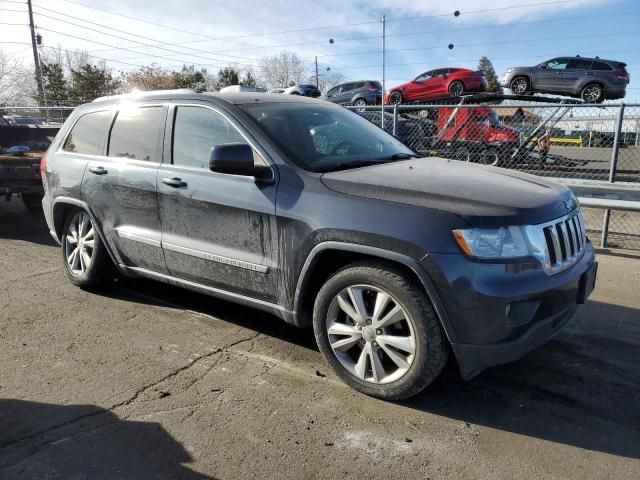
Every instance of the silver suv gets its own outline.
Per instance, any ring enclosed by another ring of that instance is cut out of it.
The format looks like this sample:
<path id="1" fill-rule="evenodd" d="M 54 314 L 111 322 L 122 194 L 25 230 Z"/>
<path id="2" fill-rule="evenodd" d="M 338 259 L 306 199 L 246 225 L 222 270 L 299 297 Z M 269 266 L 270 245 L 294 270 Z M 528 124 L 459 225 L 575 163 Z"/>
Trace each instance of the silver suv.
<path id="1" fill-rule="evenodd" d="M 515 95 L 524 95 L 534 93 L 543 93 L 565 95 L 579 98 L 588 103 L 599 103 L 607 99 L 614 99 L 625 98 L 626 88 L 630 80 L 625 63 L 609 60 L 576 56 L 577 57 L 560 57 L 549 60 L 532 67 L 518 67 L 508 68 L 502 78 L 500 83 L 502 87 L 509 88 Z"/>

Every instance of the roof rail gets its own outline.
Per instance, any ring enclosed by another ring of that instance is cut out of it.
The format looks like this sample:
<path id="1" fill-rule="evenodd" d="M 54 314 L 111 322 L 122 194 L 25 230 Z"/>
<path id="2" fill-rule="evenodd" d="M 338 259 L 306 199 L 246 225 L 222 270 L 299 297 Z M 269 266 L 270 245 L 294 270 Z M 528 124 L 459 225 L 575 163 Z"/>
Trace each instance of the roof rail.
<path id="1" fill-rule="evenodd" d="M 180 89 L 152 90 L 153 91 L 137 91 L 121 94 L 106 96 L 99 97 L 93 100 L 93 102 L 97 102 L 116 99 L 127 99 L 132 98 L 134 99 L 143 98 L 147 96 L 163 94 L 174 93 L 200 93 L 198 90 L 189 88 L 182 88 Z"/>

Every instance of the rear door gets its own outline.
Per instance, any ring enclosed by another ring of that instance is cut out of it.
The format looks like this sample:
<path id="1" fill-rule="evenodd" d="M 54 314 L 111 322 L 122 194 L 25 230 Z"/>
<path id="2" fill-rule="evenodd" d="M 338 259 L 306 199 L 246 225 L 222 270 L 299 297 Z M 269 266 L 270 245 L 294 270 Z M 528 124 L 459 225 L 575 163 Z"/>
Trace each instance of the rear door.
<path id="1" fill-rule="evenodd" d="M 167 107 L 160 104 L 137 104 L 116 112 L 109 134 L 105 156 L 90 161 L 83 180 L 82 191 L 83 199 L 90 205 L 101 227 L 106 240 L 120 263 L 132 267 L 139 267 L 162 273 L 167 272 L 161 246 L 161 231 L 156 188 L 156 175 L 162 159 L 162 144 Z"/>
<path id="2" fill-rule="evenodd" d="M 227 143 L 251 143 L 229 115 L 216 107 L 197 104 L 178 104 L 172 107 L 165 143 L 166 161 L 159 170 L 158 185 L 160 212 L 163 226 L 162 241 L 167 266 L 172 276 L 268 301 L 276 299 L 273 284 L 273 257 L 279 254 L 271 241 L 276 232 L 275 215 L 276 182 L 258 182 L 254 177 L 215 173 L 209 170 L 209 155 L 214 146 Z M 255 163 L 267 165 L 254 147 Z"/>
<path id="3" fill-rule="evenodd" d="M 588 59 L 574 58 L 569 61 L 564 73 L 564 82 L 559 87 L 563 92 L 572 93 L 578 93 L 584 85 L 588 82 L 592 75 L 591 68 L 593 61 Z"/>

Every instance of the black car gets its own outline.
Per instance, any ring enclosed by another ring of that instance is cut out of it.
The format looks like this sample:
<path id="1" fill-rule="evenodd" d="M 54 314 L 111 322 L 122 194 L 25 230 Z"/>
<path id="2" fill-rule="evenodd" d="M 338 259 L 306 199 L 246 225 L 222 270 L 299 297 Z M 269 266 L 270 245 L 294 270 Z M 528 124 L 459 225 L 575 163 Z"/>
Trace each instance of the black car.
<path id="1" fill-rule="evenodd" d="M 576 56 L 577 57 L 558 57 L 541 63 L 532 67 L 516 67 L 507 69 L 500 82 L 501 86 L 508 88 L 515 94 L 522 95 L 538 92 L 542 93 L 557 94 L 580 98 L 586 103 L 599 103 L 607 99 L 619 99 L 625 97 L 626 89 L 630 79 L 625 63 L 617 61 Z"/>
<path id="2" fill-rule="evenodd" d="M 327 102 L 298 96 L 255 94 L 150 93 L 137 97 L 114 97 L 77 107 L 62 128 L 42 162 L 45 217 L 53 237 L 61 244 L 63 269 L 71 282 L 86 289 L 113 279 L 114 266 L 121 275 L 149 278 L 258 308 L 300 327 L 313 327 L 319 349 L 340 378 L 363 393 L 387 399 L 407 398 L 423 389 L 438 376 L 452 352 L 465 379 L 489 366 L 514 360 L 563 329 L 594 288 L 596 265 L 578 201 L 568 188 L 544 179 L 495 168 L 436 158 L 420 158 L 398 140 L 359 115 Z"/>
<path id="3" fill-rule="evenodd" d="M 382 98 L 382 85 L 379 81 L 371 80 L 363 80 L 361 81 L 349 82 L 337 85 L 329 90 L 326 94 L 325 99 L 334 103 L 342 105 L 350 105 L 361 106 L 381 104 Z"/>

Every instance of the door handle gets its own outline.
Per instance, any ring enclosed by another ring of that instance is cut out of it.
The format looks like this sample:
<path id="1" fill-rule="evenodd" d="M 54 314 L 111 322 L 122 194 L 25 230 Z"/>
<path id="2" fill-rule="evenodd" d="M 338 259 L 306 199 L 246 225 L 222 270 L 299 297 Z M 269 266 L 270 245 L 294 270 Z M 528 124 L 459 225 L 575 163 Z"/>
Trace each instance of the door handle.
<path id="1" fill-rule="evenodd" d="M 161 180 L 163 184 L 176 188 L 186 187 L 187 183 L 176 177 L 172 178 L 166 178 L 166 177 Z"/>
<path id="2" fill-rule="evenodd" d="M 99 167 L 90 167 L 89 170 L 90 172 L 95 174 L 98 175 L 104 175 L 108 173 L 108 170 L 101 166 L 97 166 Z"/>

